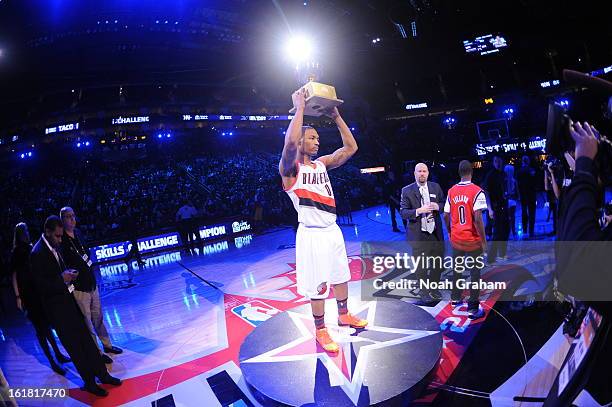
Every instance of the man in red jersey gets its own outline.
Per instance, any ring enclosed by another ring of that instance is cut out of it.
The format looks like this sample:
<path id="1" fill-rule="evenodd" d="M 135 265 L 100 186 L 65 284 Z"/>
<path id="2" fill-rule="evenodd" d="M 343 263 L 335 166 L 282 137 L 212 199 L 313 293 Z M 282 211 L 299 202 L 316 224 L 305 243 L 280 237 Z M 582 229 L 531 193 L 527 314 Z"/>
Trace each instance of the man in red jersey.
<path id="1" fill-rule="evenodd" d="M 453 250 L 454 264 L 453 278 L 454 282 L 451 298 L 454 306 L 462 303 L 461 291 L 457 286 L 458 277 L 461 272 L 470 273 L 471 283 L 480 281 L 480 272 L 484 263 L 482 255 L 486 250 L 486 237 L 482 215 L 482 211 L 487 209 L 486 197 L 482 189 L 471 182 L 473 172 L 471 163 L 465 159 L 459 163 L 459 174 L 462 180 L 449 190 L 444 208 L 446 225 L 450 235 L 450 239 Z M 468 314 L 471 319 L 480 318 L 484 313 L 479 303 L 479 288 L 470 287 L 470 296 L 468 300 Z"/>

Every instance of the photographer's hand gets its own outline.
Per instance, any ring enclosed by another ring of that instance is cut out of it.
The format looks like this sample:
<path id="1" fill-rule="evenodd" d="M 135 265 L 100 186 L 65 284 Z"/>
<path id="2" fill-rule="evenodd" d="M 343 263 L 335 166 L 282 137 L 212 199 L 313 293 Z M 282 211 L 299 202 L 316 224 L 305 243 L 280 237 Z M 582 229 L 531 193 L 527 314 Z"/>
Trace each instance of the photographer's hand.
<path id="1" fill-rule="evenodd" d="M 581 157 L 587 157 L 591 159 L 594 159 L 597 153 L 598 147 L 598 141 L 590 125 L 585 121 L 583 126 L 578 122 L 574 123 L 570 121 L 569 127 L 570 133 L 576 144 L 575 153 L 576 160 Z"/>

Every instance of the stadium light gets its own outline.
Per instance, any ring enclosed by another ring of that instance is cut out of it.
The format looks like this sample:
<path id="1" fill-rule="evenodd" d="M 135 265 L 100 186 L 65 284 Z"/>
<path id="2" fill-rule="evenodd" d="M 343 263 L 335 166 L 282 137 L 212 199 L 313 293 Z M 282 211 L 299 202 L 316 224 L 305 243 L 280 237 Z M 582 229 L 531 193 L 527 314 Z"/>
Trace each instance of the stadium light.
<path id="1" fill-rule="evenodd" d="M 502 112 L 504 117 L 508 119 L 508 120 L 512 120 L 513 117 L 515 113 L 515 111 L 514 107 L 505 107 Z"/>
<path id="2" fill-rule="evenodd" d="M 312 56 L 313 52 L 313 48 L 312 41 L 308 38 L 304 36 L 296 36 L 289 39 L 285 47 L 285 53 L 288 59 L 293 63 L 298 63 L 310 60 Z"/>
<path id="3" fill-rule="evenodd" d="M 443 119 L 442 124 L 450 130 L 454 128 L 456 123 L 456 119 L 452 116 L 447 116 Z"/>

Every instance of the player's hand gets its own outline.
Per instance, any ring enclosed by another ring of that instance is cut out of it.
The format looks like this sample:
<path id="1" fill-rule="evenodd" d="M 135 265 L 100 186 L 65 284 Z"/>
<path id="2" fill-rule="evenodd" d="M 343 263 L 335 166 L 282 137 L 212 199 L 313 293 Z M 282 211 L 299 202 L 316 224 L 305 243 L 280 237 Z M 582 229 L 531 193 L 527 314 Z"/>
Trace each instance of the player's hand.
<path id="1" fill-rule="evenodd" d="M 494 211 L 491 209 L 488 210 L 489 217 L 490 219 L 494 219 Z"/>
<path id="2" fill-rule="evenodd" d="M 325 110 L 324 114 L 328 117 L 334 120 L 340 116 L 339 112 L 336 106 L 331 109 L 329 109 Z"/>
<path id="3" fill-rule="evenodd" d="M 17 308 L 21 311 L 23 311 L 23 306 L 21 298 L 17 298 L 16 301 Z"/>
<path id="4" fill-rule="evenodd" d="M 577 160 L 580 157 L 587 157 L 591 159 L 594 159 L 597 153 L 598 147 L 598 140 L 591 126 L 586 121 L 582 126 L 579 122 L 573 123 L 571 120 L 569 126 L 570 133 L 576 144 L 575 151 L 575 156 Z"/>
<path id="5" fill-rule="evenodd" d="M 429 207 L 430 207 L 432 211 L 439 211 L 439 205 L 435 202 L 430 202 Z"/>
<path id="6" fill-rule="evenodd" d="M 297 110 L 303 110 L 305 107 L 305 94 L 306 90 L 304 88 L 300 88 L 300 89 L 293 93 L 292 96 L 293 105 L 296 109 Z"/>

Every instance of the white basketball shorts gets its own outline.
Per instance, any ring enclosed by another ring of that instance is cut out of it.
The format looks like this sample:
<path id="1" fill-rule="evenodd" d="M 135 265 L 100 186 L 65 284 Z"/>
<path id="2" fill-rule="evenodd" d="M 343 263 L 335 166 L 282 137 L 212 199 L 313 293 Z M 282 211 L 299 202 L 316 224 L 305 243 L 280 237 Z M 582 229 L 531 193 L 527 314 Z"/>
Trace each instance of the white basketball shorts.
<path id="1" fill-rule="evenodd" d="M 351 279 L 344 239 L 341 231 L 336 223 L 324 228 L 307 227 L 300 223 L 296 237 L 296 265 L 297 287 L 298 293 L 310 299 L 324 299 L 329 295 L 330 285 L 344 283 Z"/>

